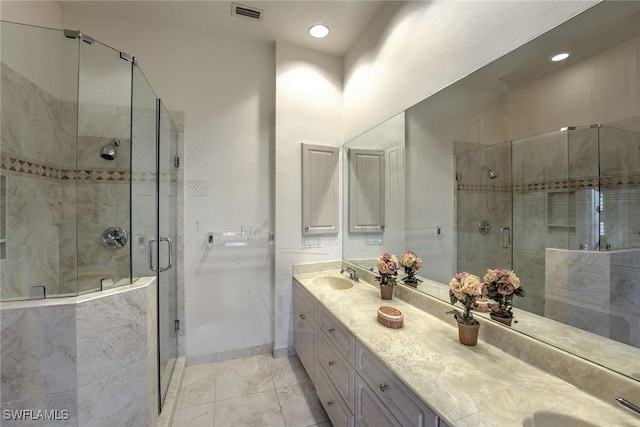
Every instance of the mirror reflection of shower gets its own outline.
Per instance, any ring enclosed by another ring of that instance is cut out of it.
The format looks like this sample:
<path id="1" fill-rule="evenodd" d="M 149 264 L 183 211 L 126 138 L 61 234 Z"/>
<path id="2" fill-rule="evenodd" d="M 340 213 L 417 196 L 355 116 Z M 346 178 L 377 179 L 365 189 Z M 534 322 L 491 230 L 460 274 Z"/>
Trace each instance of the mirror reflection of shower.
<path id="1" fill-rule="evenodd" d="M 114 137 L 110 142 L 106 144 L 102 147 L 100 152 L 100 156 L 104 159 L 112 161 L 117 157 L 117 149 L 120 145 L 120 140 Z"/>

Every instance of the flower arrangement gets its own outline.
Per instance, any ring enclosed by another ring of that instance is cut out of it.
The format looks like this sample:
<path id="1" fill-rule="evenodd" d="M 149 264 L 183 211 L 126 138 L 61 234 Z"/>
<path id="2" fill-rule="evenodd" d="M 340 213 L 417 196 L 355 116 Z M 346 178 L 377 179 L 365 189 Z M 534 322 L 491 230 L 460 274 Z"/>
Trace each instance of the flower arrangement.
<path id="1" fill-rule="evenodd" d="M 488 269 L 483 278 L 483 282 L 486 286 L 487 292 L 487 296 L 498 304 L 491 306 L 492 314 L 504 318 L 513 318 L 512 306 L 514 295 L 525 297 L 525 292 L 520 283 L 520 280 L 512 270 L 500 269 Z"/>
<path id="2" fill-rule="evenodd" d="M 447 314 L 453 314 L 458 323 L 468 324 L 469 325 L 478 324 L 477 320 L 474 319 L 471 310 L 477 306 L 476 299 L 483 294 L 483 284 L 478 276 L 466 272 L 457 273 L 450 281 L 450 287 L 449 294 L 452 305 L 459 301 L 464 307 L 462 314 L 455 310 L 447 312 Z"/>
<path id="3" fill-rule="evenodd" d="M 414 251 L 408 251 L 400 257 L 399 263 L 403 266 L 406 275 L 402 282 L 411 286 L 416 287 L 421 281 L 415 276 L 416 272 L 420 270 L 424 265 L 423 261 Z"/>
<path id="4" fill-rule="evenodd" d="M 380 276 L 375 279 L 379 280 L 381 285 L 390 286 L 394 286 L 396 283 L 397 269 L 397 265 L 398 261 L 396 256 L 390 253 L 385 252 L 378 258 L 377 262 L 377 266 Z"/>

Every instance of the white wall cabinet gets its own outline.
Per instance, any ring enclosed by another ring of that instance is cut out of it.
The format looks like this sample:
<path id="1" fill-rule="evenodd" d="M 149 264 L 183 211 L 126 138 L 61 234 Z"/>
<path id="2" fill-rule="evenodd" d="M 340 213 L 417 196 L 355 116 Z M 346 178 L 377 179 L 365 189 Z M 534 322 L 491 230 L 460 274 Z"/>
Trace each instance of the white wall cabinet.
<path id="1" fill-rule="evenodd" d="M 330 234 L 339 234 L 339 211 L 340 207 L 339 186 L 339 147 L 334 147 L 306 144 L 302 143 L 302 216 L 303 236 Z"/>

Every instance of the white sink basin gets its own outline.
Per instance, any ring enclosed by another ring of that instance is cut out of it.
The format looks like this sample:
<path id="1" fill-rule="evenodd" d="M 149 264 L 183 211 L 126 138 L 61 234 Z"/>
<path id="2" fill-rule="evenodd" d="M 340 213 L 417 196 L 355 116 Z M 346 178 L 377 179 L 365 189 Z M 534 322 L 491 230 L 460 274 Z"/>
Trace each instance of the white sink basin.
<path id="1" fill-rule="evenodd" d="M 600 427 L 598 425 L 577 417 L 571 415 L 558 413 L 551 411 L 538 411 L 523 421 L 523 427 Z"/>
<path id="2" fill-rule="evenodd" d="M 314 284 L 320 286 L 328 287 L 335 290 L 344 290 L 352 288 L 354 285 L 354 283 L 348 279 L 340 277 L 334 276 L 323 276 L 312 279 Z"/>

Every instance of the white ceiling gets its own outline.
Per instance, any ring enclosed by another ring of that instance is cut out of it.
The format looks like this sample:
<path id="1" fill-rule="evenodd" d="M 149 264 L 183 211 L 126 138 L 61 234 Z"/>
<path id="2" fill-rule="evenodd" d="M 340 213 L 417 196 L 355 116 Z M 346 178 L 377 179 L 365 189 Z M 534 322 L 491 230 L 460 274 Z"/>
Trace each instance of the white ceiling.
<path id="1" fill-rule="evenodd" d="M 224 1 L 192 1 L 188 0 L 172 1 L 117 1 L 113 0 L 93 1 L 81 1 L 59 0 L 63 10 L 77 10 L 121 19 L 162 25 L 220 36 L 258 42 L 282 41 L 340 57 L 344 56 L 386 2 L 361 0 L 325 1 L 246 1 L 242 0 L 235 2 L 264 10 L 263 21 L 256 21 L 245 17 L 231 16 L 232 2 Z M 320 40 L 311 38 L 308 34 L 308 28 L 317 23 L 323 23 L 331 29 L 330 36 Z"/>

